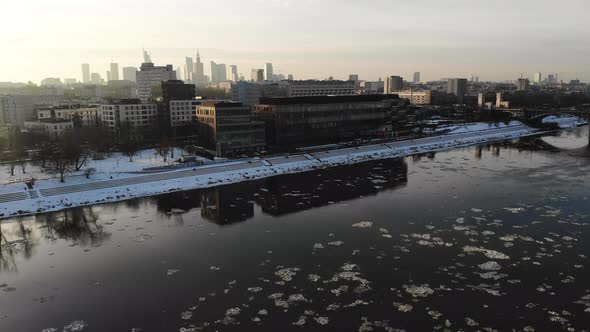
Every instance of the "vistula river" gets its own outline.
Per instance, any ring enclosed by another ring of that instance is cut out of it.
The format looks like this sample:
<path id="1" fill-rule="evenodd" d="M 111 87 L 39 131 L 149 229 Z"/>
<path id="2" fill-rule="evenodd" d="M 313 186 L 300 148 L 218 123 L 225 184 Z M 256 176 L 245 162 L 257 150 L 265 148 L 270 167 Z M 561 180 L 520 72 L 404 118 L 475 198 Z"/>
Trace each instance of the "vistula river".
<path id="1" fill-rule="evenodd" d="M 40 331 L 337 331 L 513 331 L 578 331 L 590 329 L 590 153 L 587 126 L 554 134 L 400 159 L 391 159 L 225 186 L 2 221 L 0 268 L 0 332 Z"/>

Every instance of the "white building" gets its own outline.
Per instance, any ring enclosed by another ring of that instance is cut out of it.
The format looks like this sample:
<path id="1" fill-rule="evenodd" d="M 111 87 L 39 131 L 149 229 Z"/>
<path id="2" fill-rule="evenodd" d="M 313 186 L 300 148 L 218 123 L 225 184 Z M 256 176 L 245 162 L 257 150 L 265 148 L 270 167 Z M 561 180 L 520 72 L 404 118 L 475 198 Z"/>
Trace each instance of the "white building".
<path id="1" fill-rule="evenodd" d="M 273 81 L 274 79 L 273 67 L 272 63 L 266 63 L 265 67 L 266 79 L 268 81 Z"/>
<path id="2" fill-rule="evenodd" d="M 142 63 L 140 69 L 137 73 L 136 77 L 137 85 L 137 91 L 139 99 L 144 103 L 149 101 L 152 96 L 151 88 L 153 84 L 159 84 L 166 81 L 172 80 L 176 80 L 176 73 L 173 69 L 172 65 L 160 66 L 156 66 L 152 63 Z"/>
<path id="3" fill-rule="evenodd" d="M 262 69 L 252 69 L 251 74 L 251 81 L 256 82 L 260 82 L 264 81 L 264 70 Z"/>
<path id="4" fill-rule="evenodd" d="M 55 139 L 61 137 L 66 131 L 74 128 L 73 121 L 69 120 L 57 119 L 52 120 L 42 121 L 24 121 L 24 129 L 38 132 L 47 134 L 51 139 Z"/>
<path id="5" fill-rule="evenodd" d="M 20 128 L 24 128 L 24 122 L 36 119 L 34 108 L 35 97 L 30 95 L 0 95 L 0 125 L 6 125 L 15 126 Z"/>
<path id="6" fill-rule="evenodd" d="M 39 121 L 56 120 L 65 120 L 80 121 L 81 127 L 94 127 L 98 125 L 99 117 L 99 110 L 98 106 L 89 106 L 74 105 L 70 106 L 66 106 L 51 108 L 37 109 L 37 118 Z"/>
<path id="7" fill-rule="evenodd" d="M 124 127 L 129 130 L 130 137 L 138 140 L 142 139 L 145 132 L 153 129 L 157 121 L 157 108 L 156 104 L 136 104 L 138 103 L 127 104 L 121 103 L 123 104 L 109 104 L 100 106 L 100 117 L 103 125 L 109 133 L 117 138 L 119 137 L 123 126 Z"/>
<path id="8" fill-rule="evenodd" d="M 177 127 L 191 125 L 193 122 L 193 120 L 196 116 L 196 107 L 202 103 L 196 100 L 171 100 L 170 103 L 170 123 L 172 127 Z"/>
<path id="9" fill-rule="evenodd" d="M 312 80 L 305 80 L 301 81 L 289 81 L 288 88 L 288 97 L 318 96 L 330 96 L 355 95 L 355 83 L 351 81 L 342 81 L 330 80 L 326 81 Z"/>
<path id="10" fill-rule="evenodd" d="M 432 92 L 428 90 L 418 91 L 407 90 L 403 91 L 392 92 L 395 94 L 398 94 L 399 98 L 408 100 L 411 104 L 416 105 L 430 105 L 432 102 Z"/>

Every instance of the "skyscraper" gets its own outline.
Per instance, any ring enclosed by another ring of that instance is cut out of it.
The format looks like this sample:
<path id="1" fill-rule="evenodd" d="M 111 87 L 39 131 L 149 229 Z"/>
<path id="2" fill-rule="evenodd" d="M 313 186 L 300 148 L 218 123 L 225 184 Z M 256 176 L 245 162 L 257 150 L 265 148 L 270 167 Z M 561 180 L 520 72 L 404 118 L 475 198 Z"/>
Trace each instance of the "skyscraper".
<path id="1" fill-rule="evenodd" d="M 264 81 L 264 70 L 262 69 L 252 69 L 251 76 L 251 80 L 255 82 L 260 82 Z"/>
<path id="2" fill-rule="evenodd" d="M 196 61 L 193 68 L 193 73 L 192 82 L 197 86 L 202 86 L 206 84 L 206 78 L 204 74 L 204 66 L 202 62 L 201 61 L 199 52 L 197 50 Z"/>
<path id="3" fill-rule="evenodd" d="M 529 88 L 529 79 L 523 78 L 519 78 L 517 81 L 517 91 L 527 91 Z"/>
<path id="4" fill-rule="evenodd" d="M 467 91 L 467 79 L 463 78 L 450 78 L 448 80 L 447 93 L 451 94 L 455 94 L 457 97 L 457 103 L 461 104 L 463 103 L 463 99 Z"/>
<path id="5" fill-rule="evenodd" d="M 90 81 L 90 69 L 89 64 L 85 63 L 83 64 L 82 65 L 82 82 L 85 83 L 89 83 Z"/>
<path id="6" fill-rule="evenodd" d="M 538 72 L 539 73 L 535 73 L 534 76 L 533 81 L 536 85 L 540 85 L 542 81 L 542 73 Z"/>
<path id="7" fill-rule="evenodd" d="M 112 80 L 112 76 L 110 70 L 107 70 L 106 73 L 107 82 L 111 81 Z"/>
<path id="8" fill-rule="evenodd" d="M 151 57 L 150 56 L 148 52 L 144 49 L 143 52 L 143 63 L 152 63 Z"/>
<path id="9" fill-rule="evenodd" d="M 266 63 L 265 67 L 266 73 L 266 80 L 268 81 L 272 81 L 274 80 L 273 67 L 272 63 Z"/>
<path id="10" fill-rule="evenodd" d="M 420 83 L 420 76 L 421 76 L 420 72 L 415 72 L 413 75 L 413 83 L 416 84 Z"/>
<path id="11" fill-rule="evenodd" d="M 137 68 L 133 67 L 124 67 L 122 68 L 123 80 L 126 80 L 136 82 L 136 76 Z"/>
<path id="12" fill-rule="evenodd" d="M 231 65 L 229 66 L 230 70 L 230 78 L 233 82 L 237 82 L 239 80 L 238 73 L 237 65 Z"/>
<path id="13" fill-rule="evenodd" d="M 116 63 L 110 63 L 110 69 L 111 79 L 109 80 L 119 80 L 119 73 L 118 64 Z"/>
<path id="14" fill-rule="evenodd" d="M 226 65 L 224 64 L 217 64 L 213 61 L 210 62 L 211 78 L 211 83 L 213 84 L 223 82 L 227 80 L 227 72 Z"/>
<path id="15" fill-rule="evenodd" d="M 355 83 L 359 81 L 359 75 L 357 74 L 350 74 L 349 77 L 349 81 L 354 81 Z"/>
<path id="16" fill-rule="evenodd" d="M 403 78 L 400 76 L 390 76 L 386 78 L 384 85 L 384 93 L 387 94 L 391 94 L 392 92 L 399 91 L 403 90 Z"/>
<path id="17" fill-rule="evenodd" d="M 191 57 L 186 57 L 185 60 L 186 64 L 185 71 L 185 75 L 184 79 L 188 81 L 192 81 L 192 75 L 194 71 L 194 67 L 193 58 Z"/>

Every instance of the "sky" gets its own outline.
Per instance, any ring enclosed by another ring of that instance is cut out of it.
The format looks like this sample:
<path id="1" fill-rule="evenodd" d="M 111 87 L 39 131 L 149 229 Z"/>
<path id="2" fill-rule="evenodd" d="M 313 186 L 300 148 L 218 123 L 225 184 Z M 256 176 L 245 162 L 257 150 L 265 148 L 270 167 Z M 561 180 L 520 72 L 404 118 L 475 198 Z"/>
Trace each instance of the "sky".
<path id="1" fill-rule="evenodd" d="M 534 72 L 558 73 L 563 80 L 578 78 L 590 82 L 590 1 L 586 0 L 317 0 L 100 0 L 2 0 L 0 26 L 0 81 L 37 82 L 46 77 L 81 78 L 81 63 L 89 63 L 92 71 L 105 77 L 111 60 L 118 63 L 120 67 L 141 65 L 142 47 L 149 51 L 156 65 L 173 64 L 175 68 L 199 50 L 203 62 L 238 64 L 238 71 L 248 79 L 252 68 L 263 68 L 265 62 L 273 62 L 275 73 L 292 74 L 297 78 L 347 78 L 349 74 L 359 74 L 360 79 L 372 80 L 391 75 L 401 75 L 410 80 L 413 72 L 421 71 L 423 80 L 434 80 L 446 77 L 462 77 L 479 76 L 481 80 L 514 80 L 522 75 L 532 78 Z"/>

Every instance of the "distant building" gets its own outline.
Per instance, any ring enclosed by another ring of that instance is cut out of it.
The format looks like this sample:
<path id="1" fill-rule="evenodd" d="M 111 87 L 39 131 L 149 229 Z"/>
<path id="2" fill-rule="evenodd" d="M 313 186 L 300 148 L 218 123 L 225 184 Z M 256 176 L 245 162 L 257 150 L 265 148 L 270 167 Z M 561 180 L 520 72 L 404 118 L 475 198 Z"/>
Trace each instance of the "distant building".
<path id="1" fill-rule="evenodd" d="M 238 70 L 237 65 L 231 65 L 229 66 L 230 70 L 230 80 L 234 82 L 238 82 L 239 81 Z"/>
<path id="2" fill-rule="evenodd" d="M 272 63 L 266 63 L 265 66 L 266 80 L 269 81 L 273 81 L 274 79 L 274 74 L 273 67 Z"/>
<path id="3" fill-rule="evenodd" d="M 34 106 L 35 102 L 34 96 L 28 95 L 0 95 L 0 125 L 5 126 L 13 126 L 23 129 L 25 121 L 33 121 L 36 117 Z"/>
<path id="4" fill-rule="evenodd" d="M 287 80 L 292 81 L 294 80 L 294 76 L 292 74 L 288 74 L 287 79 Z"/>
<path id="5" fill-rule="evenodd" d="M 217 64 L 213 61 L 210 62 L 211 79 L 211 83 L 213 84 L 225 81 L 227 80 L 227 69 L 225 64 Z"/>
<path id="6" fill-rule="evenodd" d="M 558 75 L 556 74 L 549 74 L 547 80 L 548 84 L 557 84 L 558 82 Z"/>
<path id="7" fill-rule="evenodd" d="M 64 84 L 67 85 L 72 85 L 77 84 L 77 80 L 74 78 L 64 78 Z"/>
<path id="8" fill-rule="evenodd" d="M 148 102 L 152 97 L 152 85 L 159 85 L 163 82 L 171 80 L 176 80 L 176 73 L 173 69 L 172 65 L 160 66 L 156 66 L 152 63 L 142 63 L 140 69 L 137 73 L 136 79 L 137 83 L 137 91 L 139 99 L 143 102 Z"/>
<path id="9" fill-rule="evenodd" d="M 136 80 L 137 68 L 133 67 L 123 67 L 122 70 L 123 80 L 132 81 L 132 82 L 136 82 Z"/>
<path id="10" fill-rule="evenodd" d="M 89 127 L 95 127 L 98 125 L 100 116 L 99 115 L 100 111 L 98 106 L 86 106 L 77 104 L 79 105 L 62 105 L 58 106 L 41 108 L 37 109 L 37 120 L 42 121 L 72 120 L 74 126 Z"/>
<path id="11" fill-rule="evenodd" d="M 535 72 L 533 81 L 535 85 L 541 85 L 542 81 L 542 73 L 536 73 Z"/>
<path id="12" fill-rule="evenodd" d="M 100 84 L 104 83 L 104 80 L 101 78 L 100 74 L 96 73 L 92 73 L 91 76 L 91 83 L 94 84 Z"/>
<path id="13" fill-rule="evenodd" d="M 189 105 L 191 101 L 195 100 L 196 88 L 194 84 L 186 84 L 180 80 L 172 80 L 165 82 L 161 82 L 162 102 L 159 106 L 159 120 L 162 127 L 165 128 L 169 126 L 174 127 L 178 127 L 185 120 L 189 120 L 186 113 L 192 109 L 194 114 L 194 108 L 192 103 Z"/>
<path id="14" fill-rule="evenodd" d="M 352 95 L 350 96 L 325 96 L 282 98 L 261 98 L 260 104 L 256 105 L 254 113 L 256 120 L 264 121 L 266 125 L 267 139 L 267 144 L 281 147 L 311 145 L 321 144 L 343 140 L 374 136 L 391 136 L 391 120 L 396 110 L 398 99 L 397 95 Z"/>
<path id="15" fill-rule="evenodd" d="M 326 81 L 312 80 L 303 80 L 299 81 L 288 81 L 288 97 L 320 96 L 334 96 L 355 95 L 355 83 L 351 81 L 342 81 L 330 80 Z"/>
<path id="16" fill-rule="evenodd" d="M 265 97 L 287 97 L 289 93 L 288 88 L 290 83 L 284 82 L 254 82 L 240 81 L 231 85 L 231 99 L 235 102 L 241 102 L 243 105 L 252 106 L 259 103 L 260 98 Z"/>
<path id="17" fill-rule="evenodd" d="M 252 69 L 251 76 L 251 81 L 256 82 L 260 82 L 264 81 L 264 70 L 262 69 Z"/>
<path id="18" fill-rule="evenodd" d="M 60 78 L 55 78 L 49 77 L 51 78 L 46 78 L 41 81 L 40 84 L 42 86 L 62 86 L 63 84 Z"/>
<path id="19" fill-rule="evenodd" d="M 196 60 L 193 69 L 192 83 L 193 82 L 198 88 L 207 84 L 207 80 L 205 75 L 204 72 L 204 66 L 202 62 L 201 61 L 199 52 L 197 50 Z"/>
<path id="20" fill-rule="evenodd" d="M 116 63 L 110 63 L 110 66 L 111 80 L 119 80 L 119 73 L 118 64 Z"/>
<path id="21" fill-rule="evenodd" d="M 481 110 L 482 107 L 483 109 L 486 103 L 485 94 L 485 93 L 479 93 L 478 96 L 478 106 Z"/>
<path id="22" fill-rule="evenodd" d="M 355 83 L 359 81 L 359 75 L 357 74 L 350 74 L 349 77 L 349 81 L 351 81 L 355 82 Z"/>
<path id="23" fill-rule="evenodd" d="M 462 105 L 464 97 L 467 91 L 467 79 L 463 78 L 450 78 L 449 80 L 448 78 L 447 93 L 452 94 L 454 94 L 457 98 L 457 103 Z"/>
<path id="24" fill-rule="evenodd" d="M 184 79 L 187 81 L 192 81 L 192 76 L 194 71 L 194 67 L 193 58 L 191 57 L 186 57 L 185 60 L 185 74 Z"/>
<path id="25" fill-rule="evenodd" d="M 265 127 L 263 122 L 252 121 L 251 116 L 250 107 L 237 103 L 219 102 L 221 103 L 209 103 L 205 102 L 202 106 L 197 106 L 197 122 L 199 137 L 206 148 L 215 150 L 218 156 L 233 156 L 251 152 L 262 151 L 265 146 Z"/>
<path id="26" fill-rule="evenodd" d="M 184 127 L 193 125 L 196 118 L 196 109 L 199 104 L 200 106 L 200 101 L 193 99 L 191 100 L 171 100 L 168 105 L 170 112 L 170 125 L 173 127 Z"/>
<path id="27" fill-rule="evenodd" d="M 121 134 L 124 133 L 131 139 L 138 141 L 143 140 L 146 134 L 152 131 L 156 125 L 157 113 L 157 108 L 156 104 L 148 104 L 142 103 L 136 99 L 134 100 L 123 100 L 110 104 L 100 105 L 100 115 L 102 123 L 108 134 L 112 136 L 116 141 L 121 138 Z"/>
<path id="28" fill-rule="evenodd" d="M 510 107 L 510 102 L 508 101 L 503 100 L 503 94 L 502 92 L 498 92 L 496 95 L 496 105 L 495 105 L 497 109 L 508 108 Z"/>
<path id="29" fill-rule="evenodd" d="M 90 83 L 91 78 L 90 75 L 90 68 L 89 64 L 85 63 L 86 64 L 82 64 L 82 83 L 86 83 L 84 84 Z"/>
<path id="30" fill-rule="evenodd" d="M 529 83 L 529 79 L 523 78 L 519 78 L 517 81 L 517 91 L 528 91 L 530 82 Z"/>
<path id="31" fill-rule="evenodd" d="M 364 81 L 360 83 L 360 87 L 362 94 L 379 94 L 384 92 L 384 84 L 385 82 L 381 80 L 377 81 Z"/>
<path id="32" fill-rule="evenodd" d="M 408 100 L 411 104 L 416 105 L 428 105 L 432 104 L 432 92 L 429 90 L 416 91 L 410 90 L 406 90 L 404 91 L 398 91 L 393 93 L 398 95 L 400 99 L 404 99 Z"/>
<path id="33" fill-rule="evenodd" d="M 399 91 L 403 90 L 403 78 L 400 76 L 391 76 L 387 77 L 384 83 L 384 94 L 391 94 L 395 91 Z"/>
<path id="34" fill-rule="evenodd" d="M 420 83 L 421 80 L 420 79 L 421 73 L 419 72 L 415 72 L 413 75 L 413 83 L 416 84 Z"/>
<path id="35" fill-rule="evenodd" d="M 111 73 L 109 69 L 107 72 L 106 70 L 106 74 L 107 82 L 110 82 L 112 79 Z"/>
<path id="36" fill-rule="evenodd" d="M 101 85 L 99 88 L 99 97 L 106 99 L 128 99 L 137 98 L 137 86 L 134 82 L 126 80 L 111 80 L 105 85 Z"/>

